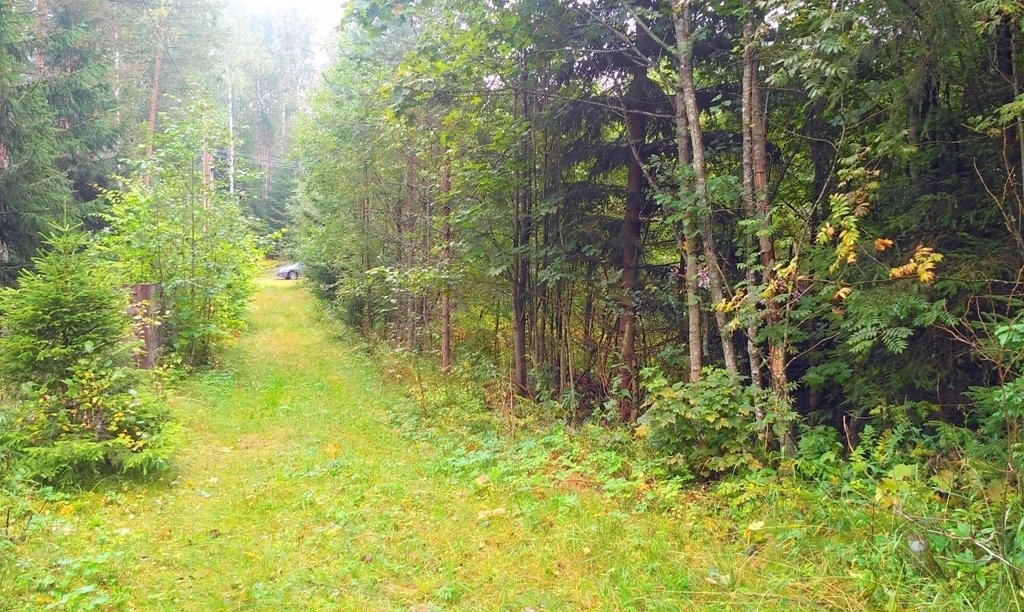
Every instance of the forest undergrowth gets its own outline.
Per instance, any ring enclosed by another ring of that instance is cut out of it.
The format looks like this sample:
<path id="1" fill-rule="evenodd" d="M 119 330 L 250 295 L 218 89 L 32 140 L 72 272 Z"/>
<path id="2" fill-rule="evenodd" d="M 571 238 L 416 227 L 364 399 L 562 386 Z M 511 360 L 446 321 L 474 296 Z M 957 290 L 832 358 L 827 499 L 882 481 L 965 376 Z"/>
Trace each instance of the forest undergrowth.
<path id="1" fill-rule="evenodd" d="M 586 491 L 641 516 L 670 516 L 756 568 L 762 593 L 791 593 L 775 579 L 818 584 L 810 592 L 850 595 L 833 607 L 1018 609 L 1024 573 L 1024 442 L 1024 287 L 1022 235 L 1024 139 L 1021 72 L 1024 8 L 1020 3 L 964 1 L 915 6 L 888 2 L 558 2 L 539 0 L 498 5 L 378 0 L 356 6 L 339 30 L 338 49 L 296 130 L 295 155 L 304 165 L 289 244 L 317 293 L 338 317 L 378 345 L 382 363 L 413 390 L 396 419 L 411 437 L 432 436 L 451 456 L 448 472 L 487 482 Z M 735 562 L 688 574 L 693 585 L 744 591 Z"/>
<path id="2" fill-rule="evenodd" d="M 621 429 L 558 426 L 558 417 L 531 419 L 487 408 L 477 386 L 458 374 L 443 386 L 395 354 L 372 361 L 353 333 L 323 319 L 299 285 L 266 279 L 256 297 L 250 328 L 227 354 L 222 368 L 185 381 L 172 393 L 171 412 L 194 442 L 179 449 L 171 471 L 144 485 L 115 476 L 79 490 L 40 489 L 28 495 L 3 498 L 2 514 L 8 516 L 0 551 L 1 609 L 521 609 L 790 609 L 969 606 L 922 573 L 889 542 L 903 534 L 889 514 L 821 498 L 817 489 L 764 473 L 705 489 L 665 478 Z"/>
<path id="3" fill-rule="evenodd" d="M 999 491 L 988 491 L 971 501 L 948 493 L 950 472 L 926 478 L 925 467 L 906 463 L 916 450 L 899 432 L 886 431 L 844 459 L 840 443 L 825 430 L 813 430 L 802 438 L 797 457 L 752 471 L 743 470 L 711 482 L 681 476 L 643 439 L 650 434 L 642 427 L 631 430 L 591 421 L 576 425 L 566 420 L 566 409 L 558 403 L 504 402 L 496 408 L 469 371 L 458 370 L 446 377 L 436 372 L 427 372 L 404 352 L 377 352 L 383 371 L 411 389 L 405 401 L 390 406 L 390 418 L 406 440 L 427 442 L 442 449 L 441 472 L 472 481 L 477 488 L 502 487 L 526 498 L 544 491 L 599 500 L 630 521 L 642 516 L 671 522 L 701 545 L 714 550 L 687 574 L 698 590 L 729 594 L 730 603 L 755 608 L 806 604 L 838 609 L 993 609 L 993 605 L 1019 609 L 1024 593 L 1011 590 L 1013 569 L 974 534 L 992 533 L 984 515 L 998 514 Z M 955 477 L 969 476 L 970 467 L 964 465 Z"/>
<path id="4" fill-rule="evenodd" d="M 382 374 L 407 390 L 403 400 L 388 405 L 389 421 L 411 442 L 425 442 L 442 450 L 438 469 L 448 477 L 471 481 L 475 489 L 506 489 L 516 499 L 537 500 L 553 493 L 606 506 L 627 521 L 648 520 L 672 522 L 699 551 L 687 573 L 687 601 L 755 608 L 815 606 L 842 609 L 991 609 L 994 605 L 1018 610 L 1024 594 L 1013 590 L 1015 567 L 995 551 L 992 535 L 1005 526 L 991 526 L 992 517 L 1013 515 L 1013 494 L 983 487 L 986 465 L 974 465 L 968 456 L 957 466 L 952 459 L 943 467 L 914 462 L 929 456 L 920 431 L 898 427 L 880 432 L 868 431 L 864 443 L 848 452 L 830 428 L 807 428 L 802 434 L 797 455 L 789 460 L 775 455 L 766 466 L 738 468 L 715 479 L 702 479 L 650 442 L 651 428 L 613 426 L 614 405 L 604 421 L 598 413 L 581 422 L 565 401 L 532 402 L 513 397 L 507 384 L 496 383 L 491 371 L 464 362 L 445 376 L 430 361 L 380 343 L 370 347 Z M 976 481 L 954 493 L 952 482 Z"/>

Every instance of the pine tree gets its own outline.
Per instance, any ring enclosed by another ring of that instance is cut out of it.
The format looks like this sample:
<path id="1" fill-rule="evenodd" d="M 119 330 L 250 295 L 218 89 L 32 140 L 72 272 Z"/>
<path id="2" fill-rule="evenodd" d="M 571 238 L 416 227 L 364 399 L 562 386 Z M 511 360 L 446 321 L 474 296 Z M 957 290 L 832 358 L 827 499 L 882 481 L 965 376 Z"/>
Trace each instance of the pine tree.
<path id="1" fill-rule="evenodd" d="M 35 269 L 19 275 L 19 288 L 9 288 L 0 298 L 0 309 L 4 322 L 4 332 L 0 339 L 0 375 L 14 385 L 29 383 L 41 386 L 52 392 L 59 392 L 69 374 L 81 358 L 90 355 L 115 365 L 127 365 L 128 361 L 124 339 L 129 335 L 129 319 L 126 314 L 126 296 L 111 285 L 111 276 L 98 259 L 86 249 L 85 236 L 61 227 L 49 242 L 47 252 L 35 260 Z"/>

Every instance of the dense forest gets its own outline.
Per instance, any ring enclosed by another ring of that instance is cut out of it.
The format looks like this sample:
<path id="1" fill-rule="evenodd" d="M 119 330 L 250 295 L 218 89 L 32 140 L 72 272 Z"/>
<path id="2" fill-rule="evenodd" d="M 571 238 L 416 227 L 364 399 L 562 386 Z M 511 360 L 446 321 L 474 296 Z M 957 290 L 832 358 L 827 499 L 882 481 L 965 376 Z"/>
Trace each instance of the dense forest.
<path id="1" fill-rule="evenodd" d="M 5 555 L 22 544 L 10 527 L 42 513 L 33 505 L 105 482 L 176 481 L 176 455 L 197 443 L 175 394 L 234 372 L 225 358 L 245 335 L 265 256 L 299 262 L 318 307 L 347 328 L 409 399 L 390 412 L 394 426 L 412 441 L 433 440 L 455 454 L 445 478 L 472 477 L 475 488 L 545 476 L 563 488 L 594 490 L 637 515 L 728 522 L 720 539 L 748 560 L 770 547 L 805 575 L 821 571 L 810 559 L 832 558 L 845 604 L 815 590 L 807 607 L 994 609 L 1024 603 L 1024 167 L 1024 4 L 1018 0 L 493 0 L 349 0 L 327 46 L 329 59 L 318 75 L 317 16 L 293 6 L 260 11 L 242 0 L 0 0 L 0 514 L 8 517 L 0 542 L 0 588 L 5 586 Z M 736 581 L 713 565 L 704 579 L 716 590 L 733 589 Z M 285 385 L 297 389 L 334 380 L 303 381 L 301 370 Z M 51 592 L 53 607 L 77 608 Z M 504 505 L 477 519 L 505 516 Z"/>
<path id="2" fill-rule="evenodd" d="M 792 453 L 797 422 L 842 429 L 853 446 L 871 423 L 981 425 L 976 388 L 998 383 L 1013 355 L 994 356 L 983 340 L 1001 326 L 1011 327 L 1020 260 L 1017 92 L 1016 14 L 1002 4 L 953 4 L 922 12 L 903 2 L 807 3 L 725 3 L 719 7 L 543 2 L 503 8 L 434 4 L 370 5 L 356 12 L 298 146 L 310 174 L 303 179 L 305 255 L 321 284 L 345 303 L 350 321 L 409 349 L 439 352 L 441 368 L 451 367 L 452 353 L 491 361 L 519 396 L 565 398 L 586 418 L 611 397 L 616 409 L 600 417 L 630 423 L 665 395 L 644 390 L 656 378 L 697 383 L 707 375 L 756 390 L 757 418 L 771 434 L 770 448 Z"/>
<path id="3" fill-rule="evenodd" d="M 871 501 L 910 522 L 956 569 L 1017 581 L 1022 561 L 1020 470 L 1021 271 L 1024 264 L 1021 3 L 971 0 L 931 3 L 904 0 L 663 2 L 440 2 L 357 2 L 341 30 L 337 54 L 299 131 L 298 154 L 305 168 L 298 217 L 299 251 L 319 287 L 345 319 L 369 336 L 421 356 L 442 371 L 466 371 L 496 409 L 511 402 L 520 415 L 538 411 L 568 422 L 631 428 L 663 457 L 666 472 L 691 486 L 759 470 L 813 480 L 835 478 L 828 490 L 840 496 L 875 478 Z M 942 525 L 973 517 L 954 537 Z"/>

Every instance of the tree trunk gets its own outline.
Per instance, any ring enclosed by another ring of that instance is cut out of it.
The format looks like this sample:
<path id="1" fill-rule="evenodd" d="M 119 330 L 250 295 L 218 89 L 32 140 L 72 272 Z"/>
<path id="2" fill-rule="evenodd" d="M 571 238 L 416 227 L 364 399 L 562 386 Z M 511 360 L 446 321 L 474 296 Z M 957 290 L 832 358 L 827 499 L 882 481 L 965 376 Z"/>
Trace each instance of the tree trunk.
<path id="1" fill-rule="evenodd" d="M 371 283 L 366 282 L 365 287 L 362 321 L 363 333 L 366 338 L 370 338 L 375 325 L 372 303 L 373 297 Z M 370 235 L 371 200 L 369 195 L 364 195 L 361 199 L 360 221 L 361 225 L 360 234 L 365 237 Z M 367 248 L 363 245 L 360 250 L 361 270 L 366 273 L 371 267 L 371 259 Z M 362 184 L 362 193 L 369 194 L 370 179 L 369 165 L 364 162 L 362 172 L 363 177 Z"/>
<path id="2" fill-rule="evenodd" d="M 407 155 L 406 180 L 406 213 L 403 220 L 407 242 L 405 250 L 406 254 L 406 259 L 403 272 L 409 272 L 415 263 L 415 257 L 416 243 L 414 235 L 415 229 L 415 161 L 411 153 Z M 416 327 L 417 311 L 416 296 L 410 287 L 406 287 L 406 314 L 405 323 L 406 333 L 405 344 L 410 351 L 416 351 Z"/>
<path id="3" fill-rule="evenodd" d="M 147 160 L 153 155 L 155 133 L 157 124 L 157 117 L 161 79 L 161 75 L 164 58 L 162 41 L 165 27 L 165 17 L 161 16 L 156 33 L 158 41 L 151 82 L 147 128 L 147 142 L 145 154 Z M 150 176 L 147 172 L 142 178 L 144 185 L 148 187 L 150 183 Z"/>
<path id="4" fill-rule="evenodd" d="M 37 13 L 36 34 L 37 38 L 35 64 L 36 63 L 37 76 L 44 77 L 46 70 L 46 46 L 43 41 L 46 35 L 46 13 L 47 9 L 46 0 L 37 0 Z"/>
<path id="5" fill-rule="evenodd" d="M 395 258 L 396 266 L 402 268 L 405 264 L 405 222 L 404 199 L 396 197 L 394 201 L 394 215 L 392 221 L 395 226 Z M 402 315 L 407 297 L 403 291 L 400 295 L 400 301 L 396 303 L 396 307 L 391 316 L 391 326 L 390 330 L 394 344 L 403 345 L 405 341 Z"/>
<path id="6" fill-rule="evenodd" d="M 451 173 L 451 164 L 450 160 L 446 163 L 441 187 L 442 195 L 442 214 L 443 268 L 446 274 L 450 273 L 452 254 L 452 235 L 451 216 L 452 212 L 450 196 L 452 182 Z M 441 362 L 442 370 L 446 375 L 451 369 L 451 344 L 452 340 L 451 317 L 451 287 L 446 279 L 441 298 Z"/>
<path id="7" fill-rule="evenodd" d="M 751 156 L 753 175 L 753 190 L 756 201 L 756 210 L 759 223 L 758 237 L 766 307 L 766 324 L 769 329 L 781 324 L 781 311 L 775 295 L 777 281 L 774 242 L 771 232 L 772 206 L 768 199 L 767 186 L 767 150 L 766 119 L 762 104 L 758 72 L 758 57 L 754 22 L 755 8 L 753 0 L 748 0 L 748 15 L 749 42 L 748 59 L 745 63 L 745 71 L 749 73 L 746 78 L 748 93 L 744 95 L 749 105 Z M 785 337 L 775 333 L 769 336 L 768 367 L 770 387 L 780 402 L 788 398 L 788 383 L 786 367 L 787 350 Z M 791 429 L 787 428 L 780 436 L 780 447 L 785 454 L 792 456 L 795 452 L 795 438 Z"/>
<path id="8" fill-rule="evenodd" d="M 754 121 L 752 93 L 757 70 L 754 52 L 754 43 L 755 25 L 752 11 L 744 24 L 743 39 L 742 125 L 742 190 L 745 211 L 749 218 L 756 218 L 757 212 L 755 185 L 753 126 Z M 759 325 L 757 317 L 752 317 L 746 331 L 746 339 L 751 385 L 757 389 L 763 389 L 764 385 L 762 373 L 763 361 L 761 349 L 758 345 Z M 748 258 L 746 274 L 748 293 L 747 298 L 755 312 L 758 308 L 758 280 L 754 265 L 753 254 Z M 755 405 L 755 417 L 758 422 L 763 421 L 764 411 L 759 400 Z M 757 237 L 751 237 L 749 241 L 754 253 L 760 247 Z"/>
<path id="9" fill-rule="evenodd" d="M 714 240 L 711 209 L 707 189 L 707 171 L 702 129 L 700 122 L 700 112 L 697 102 L 693 73 L 693 26 L 691 0 L 674 0 L 673 13 L 677 35 L 679 60 L 679 85 L 685 109 L 690 138 L 690 152 L 692 159 L 697 204 L 703 215 L 702 233 L 709 288 L 713 303 L 718 304 L 724 300 L 723 277 L 714 248 Z M 721 339 L 721 347 L 726 367 L 730 372 L 739 373 L 730 330 L 724 313 L 716 311 L 715 316 Z"/>
<path id="10" fill-rule="evenodd" d="M 434 264 L 430 259 L 433 251 L 434 195 L 431 190 L 422 190 L 421 197 L 422 206 L 418 216 L 420 228 L 420 240 L 421 253 L 411 262 L 411 267 L 433 268 Z M 418 291 L 419 306 L 416 318 L 416 324 L 417 330 L 428 330 L 432 327 L 433 301 L 429 299 L 426 289 L 421 287 Z M 432 333 L 420 333 L 416 339 L 417 350 L 429 352 L 434 350 Z"/>
<path id="11" fill-rule="evenodd" d="M 631 152 L 627 162 L 627 179 L 622 236 L 622 276 L 621 281 L 622 297 L 620 303 L 619 334 L 621 338 L 621 347 L 620 391 L 627 395 L 619 400 L 619 418 L 621 422 L 632 422 L 636 417 L 636 405 L 639 395 L 637 376 L 638 364 L 636 350 L 637 322 L 636 293 L 639 289 L 638 267 L 641 235 L 641 214 L 644 196 L 643 192 L 644 182 L 641 154 L 641 149 L 646 139 L 646 116 L 643 111 L 641 97 L 643 93 L 642 83 L 647 80 L 646 67 L 636 68 L 633 86 L 629 95 L 633 111 L 628 114 L 628 142 Z"/>
<path id="12" fill-rule="evenodd" d="M 529 277 L 529 261 L 526 254 L 521 252 L 514 256 L 512 276 L 513 335 L 514 369 L 513 380 L 516 394 L 526 398 L 531 395 L 528 383 L 527 356 L 527 300 Z M 515 249 L 519 252 L 523 249 L 522 245 L 529 232 L 527 228 L 528 222 L 524 217 L 520 195 L 515 206 L 517 210 Z"/>
<path id="13" fill-rule="evenodd" d="M 593 339 L 593 327 L 595 315 L 595 303 L 594 270 L 595 266 L 591 263 L 587 267 L 583 314 L 583 324 L 581 345 L 590 354 L 596 346 L 596 342 Z"/>
<path id="14" fill-rule="evenodd" d="M 209 149 L 205 137 L 202 144 L 201 158 L 202 172 L 202 184 L 203 188 L 201 200 L 205 211 L 210 209 L 214 180 L 213 173 L 213 156 Z M 206 227 L 204 219 L 204 232 Z"/>
<path id="15" fill-rule="evenodd" d="M 122 124 L 121 103 L 122 99 L 122 81 L 123 77 L 121 60 L 122 54 L 119 29 L 115 28 L 113 32 L 113 67 L 112 74 L 114 83 L 113 86 L 113 95 L 116 103 L 115 114 L 115 124 L 120 127 Z"/>
<path id="16" fill-rule="evenodd" d="M 1019 20 L 1014 19 L 1011 31 L 1011 66 L 1013 89 L 1013 99 L 1016 100 L 1021 94 L 1022 88 L 1020 71 L 1018 67 L 1018 62 L 1020 42 L 1020 25 Z M 1019 157 L 1018 162 L 1020 169 L 1020 175 L 1016 177 L 1021 191 L 1021 196 L 1024 197 L 1024 120 L 1018 119 L 1015 126 Z"/>
<path id="17" fill-rule="evenodd" d="M 517 172 L 515 192 L 513 196 L 513 215 L 514 219 L 512 277 L 513 335 L 513 382 L 514 392 L 521 397 L 531 397 L 528 379 L 527 357 L 528 345 L 527 327 L 528 328 L 527 304 L 531 277 L 529 250 L 531 245 L 532 223 L 529 207 L 527 177 L 527 173 L 521 170 Z M 519 104 L 515 110 L 528 119 L 527 96 L 525 92 L 517 95 Z M 523 165 L 528 162 L 528 147 L 525 135 L 520 141 L 519 154 Z M 525 82 L 525 70 L 520 59 L 523 83 L 522 92 L 526 91 Z"/>
<path id="18" fill-rule="evenodd" d="M 695 242 L 699 239 L 695 230 L 696 220 L 691 211 L 686 210 L 680 231 L 681 272 L 684 276 L 685 300 L 687 311 L 687 341 L 689 357 L 690 382 L 696 382 L 700 379 L 702 367 L 702 321 L 698 287 L 699 262 Z M 693 186 L 691 182 L 683 179 L 682 170 L 692 164 L 689 139 L 690 139 L 683 82 L 681 78 L 677 84 L 675 116 L 676 136 L 680 174 L 680 204 L 685 207 Z M 675 23 L 678 32 L 682 22 L 677 16 Z"/>
<path id="19" fill-rule="evenodd" d="M 229 169 L 228 173 L 229 177 L 229 194 L 235 194 L 235 174 L 236 170 L 235 149 L 234 103 L 234 98 L 233 85 L 230 76 L 227 80 L 228 90 L 228 109 L 229 151 Z"/>

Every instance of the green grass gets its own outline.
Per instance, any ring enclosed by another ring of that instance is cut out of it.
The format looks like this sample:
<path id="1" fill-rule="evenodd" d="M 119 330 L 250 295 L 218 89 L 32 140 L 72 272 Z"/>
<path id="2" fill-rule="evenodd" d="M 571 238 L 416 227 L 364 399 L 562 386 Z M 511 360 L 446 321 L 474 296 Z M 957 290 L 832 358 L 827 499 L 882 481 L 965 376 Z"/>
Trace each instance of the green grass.
<path id="1" fill-rule="evenodd" d="M 750 557 L 742 537 L 697 505 L 674 512 L 632 512 L 588 487 L 537 481 L 528 488 L 449 469 L 450 459 L 428 435 L 417 441 L 401 435 L 388 415 L 403 390 L 386 385 L 359 346 L 317 315 L 316 306 L 299 283 L 263 279 L 251 312 L 251 327 L 233 347 L 222 370 L 198 376 L 173 393 L 173 410 L 185 430 L 174 470 L 156 482 L 142 484 L 111 481 L 75 495 L 41 494 L 27 501 L 40 513 L 29 524 L 9 530 L 16 543 L 0 544 L 0 609 L 124 609 L 157 610 L 506 609 L 808 609 L 865 607 L 826 557 L 805 559 L 795 566 L 783 540 Z"/>

